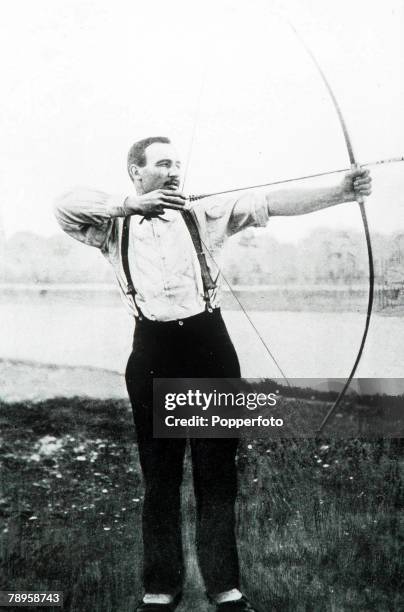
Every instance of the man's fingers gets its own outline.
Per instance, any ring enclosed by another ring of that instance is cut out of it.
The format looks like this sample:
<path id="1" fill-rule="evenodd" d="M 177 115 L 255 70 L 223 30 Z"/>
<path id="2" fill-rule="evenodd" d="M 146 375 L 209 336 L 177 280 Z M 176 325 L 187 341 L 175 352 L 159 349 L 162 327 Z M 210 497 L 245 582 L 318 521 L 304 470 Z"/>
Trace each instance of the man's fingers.
<path id="1" fill-rule="evenodd" d="M 162 189 L 161 192 L 164 196 L 179 198 L 185 201 L 186 199 L 185 195 L 182 192 L 178 191 L 170 190 L 166 190 Z"/>
<path id="2" fill-rule="evenodd" d="M 368 169 L 359 167 L 352 170 L 351 171 L 351 176 L 353 179 L 361 177 L 370 177 L 370 172 Z"/>
<path id="3" fill-rule="evenodd" d="M 365 176 L 361 176 L 353 177 L 353 182 L 356 183 L 369 183 L 373 180 L 372 179 L 369 174 Z"/>
<path id="4" fill-rule="evenodd" d="M 362 183 L 355 183 L 353 184 L 353 188 L 356 190 L 367 189 L 371 189 L 371 183 L 369 182 L 364 182 Z"/>
<path id="5" fill-rule="evenodd" d="M 363 185 L 370 185 L 372 184 L 372 180 L 369 175 L 369 177 L 365 178 L 357 178 L 353 180 L 353 183 L 354 187 L 360 187 Z"/>
<path id="6" fill-rule="evenodd" d="M 372 181 L 369 170 L 364 168 L 358 168 L 351 171 L 351 177 L 353 189 L 357 196 L 367 196 L 371 195 L 372 188 L 371 187 Z"/>
<path id="7" fill-rule="evenodd" d="M 371 184 L 371 180 L 372 179 L 369 178 L 365 179 L 355 179 L 353 182 L 353 187 L 354 191 L 357 195 L 368 196 L 370 195 L 372 191 Z"/>
<path id="8" fill-rule="evenodd" d="M 162 199 L 162 205 L 166 206 L 168 204 L 178 206 L 183 208 L 187 200 L 176 197 L 163 196 L 161 199 Z"/>
<path id="9" fill-rule="evenodd" d="M 182 192 L 169 189 L 162 189 L 158 191 L 161 204 L 164 208 L 170 208 L 176 210 L 183 210 L 186 203 L 186 197 Z"/>
<path id="10" fill-rule="evenodd" d="M 187 207 L 184 205 L 172 204 L 168 203 L 164 203 L 162 206 L 165 208 L 176 210 L 180 210 L 182 211 Z"/>

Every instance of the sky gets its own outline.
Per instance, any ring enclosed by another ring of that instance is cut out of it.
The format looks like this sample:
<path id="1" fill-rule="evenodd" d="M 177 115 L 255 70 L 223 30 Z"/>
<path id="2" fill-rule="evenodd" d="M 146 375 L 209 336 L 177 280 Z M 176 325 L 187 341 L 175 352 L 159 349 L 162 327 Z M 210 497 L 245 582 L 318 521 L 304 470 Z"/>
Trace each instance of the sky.
<path id="1" fill-rule="evenodd" d="M 344 114 L 359 163 L 404 154 L 404 0 L 373 2 L 362 0 L 207 0 L 198 3 L 192 0 L 35 0 L 3 0 L 0 9 L 0 56 L 3 91 L 0 118 L 0 180 L 1 226 L 8 237 L 18 230 L 50 235 L 59 231 L 52 212 L 52 203 L 63 191 L 80 184 L 114 193 L 131 193 L 132 187 L 126 173 L 126 152 L 135 140 L 151 135 L 169 135 L 177 145 L 186 166 L 185 193 L 213 191 L 346 167 L 348 163 L 342 132 L 330 99 L 309 57 L 284 19 L 291 20 L 320 62 L 333 87 Z M 371 230 L 387 233 L 404 229 L 404 163 L 373 169 L 374 193 L 366 202 Z M 318 227 L 342 228 L 350 231 L 362 229 L 356 205 L 347 204 L 306 216 L 272 220 L 269 229 L 280 241 L 297 240 Z"/>

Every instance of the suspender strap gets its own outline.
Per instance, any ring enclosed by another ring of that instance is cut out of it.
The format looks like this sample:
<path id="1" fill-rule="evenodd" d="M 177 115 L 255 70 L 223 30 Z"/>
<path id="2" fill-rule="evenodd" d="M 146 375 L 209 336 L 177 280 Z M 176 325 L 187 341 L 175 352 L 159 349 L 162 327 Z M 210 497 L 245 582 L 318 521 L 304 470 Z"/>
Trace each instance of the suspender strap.
<path id="1" fill-rule="evenodd" d="M 129 236 L 129 231 L 130 227 L 131 215 L 124 217 L 122 230 L 121 243 L 121 258 L 123 271 L 126 279 L 126 294 L 131 295 L 135 306 L 138 312 L 140 317 L 142 317 L 142 313 L 140 309 L 136 303 L 135 294 L 136 296 L 136 290 L 132 280 L 129 264 L 128 256 Z"/>
<path id="2" fill-rule="evenodd" d="M 210 311 L 212 308 L 210 300 L 209 290 L 215 289 L 216 285 L 212 279 L 206 261 L 206 256 L 203 250 L 197 222 L 193 212 L 188 210 L 183 210 L 181 213 L 190 234 L 198 259 L 200 267 L 203 286 L 204 298 L 206 309 Z"/>
<path id="3" fill-rule="evenodd" d="M 196 220 L 192 212 L 185 210 L 181 212 L 191 237 L 198 259 L 200 267 L 203 286 L 204 298 L 207 310 L 212 310 L 210 299 L 209 290 L 215 289 L 216 285 L 212 279 L 207 265 L 205 253 L 203 252 L 201 240 Z M 124 217 L 122 230 L 121 243 L 121 258 L 123 271 L 126 279 L 126 294 L 131 295 L 135 306 L 141 317 L 142 315 L 141 311 L 136 302 L 136 290 L 131 275 L 128 257 L 129 235 L 131 215 Z"/>

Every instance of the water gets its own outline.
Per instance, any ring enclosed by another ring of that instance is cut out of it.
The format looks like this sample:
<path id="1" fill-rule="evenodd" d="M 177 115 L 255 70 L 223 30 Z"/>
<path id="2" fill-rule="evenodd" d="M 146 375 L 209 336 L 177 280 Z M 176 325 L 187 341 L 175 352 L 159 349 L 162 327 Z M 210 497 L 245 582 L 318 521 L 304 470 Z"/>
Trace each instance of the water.
<path id="1" fill-rule="evenodd" d="M 133 329 L 133 322 L 119 302 L 102 300 L 95 294 L 80 300 L 56 297 L 48 294 L 40 298 L 28 296 L 3 300 L 0 304 L 1 335 L 0 358 L 19 360 L 58 365 L 84 365 L 123 373 L 130 352 Z M 305 377 L 346 378 L 355 360 L 364 326 L 364 312 L 264 312 L 250 311 L 251 318 L 288 377 Z M 402 317 L 374 314 L 363 356 L 357 371 L 357 377 L 403 377 L 404 351 L 404 326 Z M 281 376 L 243 313 L 235 311 L 225 311 L 224 316 L 240 358 L 243 375 L 248 377 Z"/>

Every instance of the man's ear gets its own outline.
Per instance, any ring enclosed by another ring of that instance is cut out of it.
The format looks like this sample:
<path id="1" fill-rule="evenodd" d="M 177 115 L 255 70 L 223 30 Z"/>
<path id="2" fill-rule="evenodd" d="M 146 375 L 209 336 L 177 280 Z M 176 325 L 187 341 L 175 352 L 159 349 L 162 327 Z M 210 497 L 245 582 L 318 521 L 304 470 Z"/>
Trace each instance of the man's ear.
<path id="1" fill-rule="evenodd" d="M 129 172 L 132 179 L 133 181 L 134 179 L 139 177 L 139 170 L 137 165 L 135 164 L 131 164 L 129 167 Z"/>

